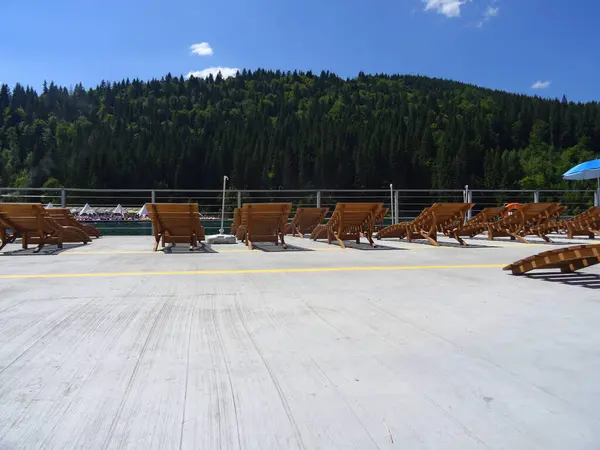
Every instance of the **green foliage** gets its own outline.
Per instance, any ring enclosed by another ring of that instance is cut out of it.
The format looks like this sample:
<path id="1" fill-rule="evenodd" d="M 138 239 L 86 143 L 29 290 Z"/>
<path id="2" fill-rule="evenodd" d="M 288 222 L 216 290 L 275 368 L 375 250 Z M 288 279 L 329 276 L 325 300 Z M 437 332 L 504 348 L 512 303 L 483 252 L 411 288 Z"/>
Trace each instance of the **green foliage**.
<path id="1" fill-rule="evenodd" d="M 78 84 L 71 90 L 46 82 L 41 93 L 18 84 L 11 91 L 7 85 L 0 86 L 0 186 L 41 187 L 219 189 L 223 174 L 229 174 L 234 188 L 387 188 L 391 182 L 398 188 L 462 188 L 466 183 L 475 188 L 591 188 L 592 182 L 565 183 L 560 175 L 574 165 L 600 154 L 600 105 L 595 102 L 580 104 L 510 94 L 445 80 L 414 76 L 364 75 L 344 80 L 327 71 L 320 74 L 245 70 L 235 78 L 185 79 L 168 75 L 160 80 L 105 82 L 88 91 Z"/>

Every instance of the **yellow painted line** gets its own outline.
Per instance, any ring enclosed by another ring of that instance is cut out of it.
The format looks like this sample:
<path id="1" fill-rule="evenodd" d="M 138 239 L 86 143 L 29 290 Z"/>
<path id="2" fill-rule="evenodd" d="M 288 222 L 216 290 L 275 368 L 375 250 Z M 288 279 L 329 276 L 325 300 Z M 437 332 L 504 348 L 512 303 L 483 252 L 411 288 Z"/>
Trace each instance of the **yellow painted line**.
<path id="1" fill-rule="evenodd" d="M 451 269 L 476 269 L 499 268 L 504 267 L 504 264 L 473 264 L 471 265 L 440 265 L 390 266 L 339 267 L 307 268 L 267 269 L 238 269 L 183 271 L 113 272 L 85 273 L 29 274 L 0 275 L 0 279 L 50 279 L 59 278 L 114 277 L 155 276 L 196 275 L 226 275 L 249 274 L 275 274 L 298 273 L 319 273 L 342 272 L 383 271 L 420 270 Z"/>

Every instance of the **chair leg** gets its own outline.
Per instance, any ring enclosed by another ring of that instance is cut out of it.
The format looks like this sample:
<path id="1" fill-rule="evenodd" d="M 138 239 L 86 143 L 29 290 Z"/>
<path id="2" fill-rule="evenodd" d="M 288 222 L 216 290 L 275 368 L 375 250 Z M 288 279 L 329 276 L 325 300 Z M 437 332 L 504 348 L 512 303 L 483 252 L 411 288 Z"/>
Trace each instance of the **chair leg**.
<path id="1" fill-rule="evenodd" d="M 22 249 L 25 249 L 25 251 L 28 247 L 28 234 L 29 233 L 25 232 L 22 237 Z"/>
<path id="2" fill-rule="evenodd" d="M 287 245 L 284 240 L 284 234 L 282 233 L 280 233 L 281 242 L 282 246 L 283 249 L 287 249 Z"/>
<path id="3" fill-rule="evenodd" d="M 155 242 L 153 247 L 153 251 L 156 252 L 158 250 L 158 246 L 160 242 L 160 235 L 155 235 Z"/>

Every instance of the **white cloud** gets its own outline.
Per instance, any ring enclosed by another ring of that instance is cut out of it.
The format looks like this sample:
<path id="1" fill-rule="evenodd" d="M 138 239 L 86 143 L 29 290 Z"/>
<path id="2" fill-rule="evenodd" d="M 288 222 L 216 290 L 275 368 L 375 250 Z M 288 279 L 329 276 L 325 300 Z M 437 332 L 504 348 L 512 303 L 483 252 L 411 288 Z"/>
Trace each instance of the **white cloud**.
<path id="1" fill-rule="evenodd" d="M 477 24 L 477 28 L 482 28 L 484 24 L 490 20 L 491 18 L 496 17 L 499 15 L 500 8 L 495 6 L 492 6 L 497 2 L 493 1 L 492 5 L 488 6 L 486 10 L 483 15 L 483 17 Z"/>
<path id="2" fill-rule="evenodd" d="M 551 81 L 536 81 L 532 86 L 533 89 L 544 89 L 549 87 L 551 83 Z"/>
<path id="3" fill-rule="evenodd" d="M 198 71 L 192 71 L 187 74 L 185 78 L 189 78 L 192 76 L 196 78 L 206 78 L 212 74 L 215 78 L 220 71 L 223 78 L 231 77 L 236 75 L 239 69 L 235 68 L 221 67 L 211 67 Z"/>
<path id="4" fill-rule="evenodd" d="M 495 17 L 498 15 L 500 8 L 498 7 L 488 6 L 484 14 L 484 17 L 491 18 L 491 17 Z"/>
<path id="5" fill-rule="evenodd" d="M 200 56 L 209 56 L 213 55 L 213 50 L 207 42 L 204 42 L 200 43 L 194 44 L 190 46 L 190 49 L 192 53 Z"/>
<path id="6" fill-rule="evenodd" d="M 422 0 L 425 5 L 425 11 L 436 10 L 439 14 L 443 14 L 447 17 L 459 17 L 461 12 L 461 6 L 465 5 L 469 0 L 459 1 L 461 0 Z"/>

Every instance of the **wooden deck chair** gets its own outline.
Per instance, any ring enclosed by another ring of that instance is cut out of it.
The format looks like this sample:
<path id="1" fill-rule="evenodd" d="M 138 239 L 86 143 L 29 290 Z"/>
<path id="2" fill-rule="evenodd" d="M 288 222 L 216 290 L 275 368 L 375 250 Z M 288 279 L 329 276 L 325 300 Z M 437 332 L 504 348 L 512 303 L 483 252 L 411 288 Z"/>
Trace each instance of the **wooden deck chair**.
<path id="1" fill-rule="evenodd" d="M 378 224 L 381 224 L 382 224 L 385 218 L 385 217 L 389 210 L 389 208 L 385 207 L 382 206 L 375 214 L 375 230 L 383 229 L 384 227 L 380 225 L 378 229 Z"/>
<path id="2" fill-rule="evenodd" d="M 330 208 L 322 207 L 324 208 L 312 207 L 298 207 L 292 222 L 286 225 L 284 234 L 289 234 L 296 235 L 301 238 L 303 238 L 305 234 L 310 234 L 316 227 L 322 223 Z"/>
<path id="3" fill-rule="evenodd" d="M 566 221 L 563 225 L 567 232 L 568 238 L 572 239 L 576 236 L 586 236 L 593 240 L 596 236 L 600 236 L 600 206 L 596 206 L 590 208 L 586 211 L 573 218 Z"/>
<path id="4" fill-rule="evenodd" d="M 521 275 L 536 269 L 560 269 L 562 273 L 570 273 L 580 269 L 600 263 L 600 244 L 593 244 L 591 245 L 581 245 L 547 251 L 538 254 L 515 262 L 503 268 L 503 270 L 510 270 L 515 275 Z"/>
<path id="5" fill-rule="evenodd" d="M 462 245 L 467 245 L 460 237 L 461 230 L 464 225 L 466 215 L 470 209 L 475 205 L 471 203 L 437 203 L 429 207 L 424 209 L 413 221 L 392 225 L 379 232 L 377 238 L 394 237 L 405 238 L 409 242 L 420 239 L 425 239 L 433 245 L 439 246 L 437 239 L 437 233 L 441 232 L 456 239 Z"/>
<path id="6" fill-rule="evenodd" d="M 83 230 L 88 236 L 98 238 L 102 235 L 96 227 L 86 224 L 80 223 L 72 214 L 69 209 L 65 208 L 48 208 L 46 210 L 47 214 L 55 220 L 58 224 L 65 226 L 71 226 Z"/>
<path id="7" fill-rule="evenodd" d="M 540 227 L 552 219 L 557 212 L 560 205 L 557 203 L 527 203 L 510 215 L 496 222 L 488 224 L 488 239 L 492 240 L 496 237 L 509 237 L 524 243 L 529 243 L 524 237 L 528 235 L 537 235 L 547 242 L 551 242 L 549 238 L 543 233 Z"/>
<path id="8" fill-rule="evenodd" d="M 422 217 L 426 216 L 430 208 L 431 207 L 427 207 L 414 219 L 411 221 L 401 222 L 397 224 L 390 225 L 377 232 L 376 237 L 377 239 L 390 238 L 399 238 L 401 239 L 406 238 L 408 231 L 409 226 L 414 223 L 420 221 Z"/>
<path id="9" fill-rule="evenodd" d="M 502 207 L 491 207 L 485 208 L 465 223 L 463 227 L 455 231 L 460 237 L 473 237 L 488 230 L 488 224 L 500 220 L 504 215 L 506 209 L 503 205 Z"/>
<path id="10" fill-rule="evenodd" d="M 280 239 L 283 249 L 287 248 L 284 238 L 285 227 L 292 207 L 292 203 L 265 203 L 263 204 L 244 204 L 241 210 L 241 223 L 237 231 L 237 236 L 244 241 L 247 247 L 252 250 L 255 242 L 272 242 L 278 245 Z"/>
<path id="11" fill-rule="evenodd" d="M 78 228 L 70 226 L 62 226 L 46 213 L 47 212 L 41 204 L 29 203 L 5 203 L 0 205 L 0 217 L 5 226 L 11 229 L 14 233 L 18 233 L 22 239 L 22 248 L 27 249 L 29 244 L 39 244 L 34 253 L 41 251 L 45 245 L 57 245 L 57 247 L 62 249 L 64 243 L 71 242 L 82 242 L 84 245 L 91 241 L 88 235 L 82 230 Z"/>
<path id="12" fill-rule="evenodd" d="M 15 230 L 12 230 L 8 224 L 2 220 L 2 216 L 0 213 L 0 250 L 6 246 L 7 244 L 12 243 L 20 236 Z"/>
<path id="13" fill-rule="evenodd" d="M 152 222 L 155 241 L 153 250 L 157 252 L 160 241 L 162 241 L 162 247 L 169 249 L 166 244 L 188 243 L 191 251 L 198 247 L 199 243 L 203 247 L 202 241 L 205 240 L 205 230 L 201 223 L 198 206 L 197 204 L 177 203 L 164 203 L 160 204 L 152 203 L 148 203 L 146 207 Z"/>
<path id="14" fill-rule="evenodd" d="M 376 247 L 373 241 L 372 236 L 374 230 L 376 214 L 383 208 L 383 203 L 337 203 L 331 217 L 327 223 L 317 226 L 311 234 L 311 239 L 316 240 L 326 236 L 329 244 L 335 239 L 342 248 L 345 248 L 343 240 L 353 240 L 358 244 L 360 240 L 362 232 L 371 246 Z"/>
<path id="15" fill-rule="evenodd" d="M 565 220 L 551 220 L 545 227 L 548 233 L 558 233 L 563 232 L 567 233 L 568 238 L 572 239 L 577 236 L 585 236 L 594 239 L 596 235 L 600 235 L 600 207 L 594 206 L 576 216 Z"/>
<path id="16" fill-rule="evenodd" d="M 408 228 L 406 238 L 409 242 L 420 239 L 425 239 L 433 245 L 439 246 L 437 238 L 438 232 L 453 237 L 462 245 L 466 246 L 468 245 L 460 236 L 460 232 L 464 225 L 467 212 L 475 205 L 471 203 L 435 203 L 418 221 L 414 221 Z"/>
<path id="17" fill-rule="evenodd" d="M 237 234 L 237 230 L 241 223 L 241 213 L 240 215 L 241 208 L 235 208 L 234 210 L 234 214 L 230 232 L 233 236 Z"/>

